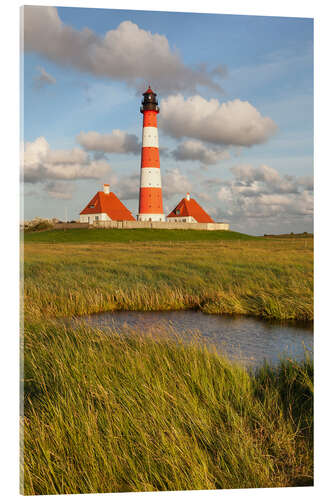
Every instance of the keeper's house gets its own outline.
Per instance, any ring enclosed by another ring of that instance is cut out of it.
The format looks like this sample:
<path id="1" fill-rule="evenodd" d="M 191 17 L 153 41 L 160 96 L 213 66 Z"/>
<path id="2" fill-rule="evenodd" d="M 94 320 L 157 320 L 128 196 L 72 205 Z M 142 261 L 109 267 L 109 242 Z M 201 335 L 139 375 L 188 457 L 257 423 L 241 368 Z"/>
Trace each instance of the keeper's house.
<path id="1" fill-rule="evenodd" d="M 195 199 L 191 198 L 189 193 L 187 193 L 186 197 L 181 200 L 178 204 L 171 212 L 167 217 L 167 221 L 177 223 L 175 222 L 198 223 L 214 223 L 214 221 L 203 209 L 196 201 Z"/>
<path id="2" fill-rule="evenodd" d="M 114 193 L 110 192 L 110 188 L 109 184 L 104 184 L 103 191 L 98 191 L 94 197 L 90 201 L 87 205 L 80 213 L 80 223 L 86 223 L 93 224 L 94 221 L 135 221 L 135 219 L 131 213 Z"/>

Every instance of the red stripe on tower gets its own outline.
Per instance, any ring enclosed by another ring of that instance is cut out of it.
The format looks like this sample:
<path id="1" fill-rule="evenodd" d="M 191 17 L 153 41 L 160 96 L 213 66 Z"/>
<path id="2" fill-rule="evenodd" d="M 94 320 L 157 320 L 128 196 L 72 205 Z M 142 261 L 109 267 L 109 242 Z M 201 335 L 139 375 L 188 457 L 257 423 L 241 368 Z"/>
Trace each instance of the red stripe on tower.
<path id="1" fill-rule="evenodd" d="M 147 90 L 143 95 L 142 105 L 140 110 L 143 115 L 142 150 L 141 159 L 140 195 L 139 200 L 139 212 L 137 218 L 140 221 L 165 221 L 165 216 L 163 212 L 163 206 L 160 167 L 158 139 L 157 118 L 159 111 L 158 102 L 155 94 L 150 87 Z"/>

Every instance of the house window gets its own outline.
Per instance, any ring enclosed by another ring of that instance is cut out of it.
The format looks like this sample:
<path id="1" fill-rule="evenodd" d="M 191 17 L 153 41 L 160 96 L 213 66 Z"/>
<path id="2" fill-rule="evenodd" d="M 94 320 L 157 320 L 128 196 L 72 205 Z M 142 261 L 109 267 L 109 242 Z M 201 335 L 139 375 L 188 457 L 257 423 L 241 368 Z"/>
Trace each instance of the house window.
<path id="1" fill-rule="evenodd" d="M 98 220 L 99 218 L 99 216 L 95 216 L 95 220 Z"/>
<path id="2" fill-rule="evenodd" d="M 178 208 L 176 211 L 176 215 L 180 215 L 180 211 Z"/>
<path id="3" fill-rule="evenodd" d="M 88 208 L 94 208 L 95 205 L 93 204 L 88 206 L 90 207 Z"/>

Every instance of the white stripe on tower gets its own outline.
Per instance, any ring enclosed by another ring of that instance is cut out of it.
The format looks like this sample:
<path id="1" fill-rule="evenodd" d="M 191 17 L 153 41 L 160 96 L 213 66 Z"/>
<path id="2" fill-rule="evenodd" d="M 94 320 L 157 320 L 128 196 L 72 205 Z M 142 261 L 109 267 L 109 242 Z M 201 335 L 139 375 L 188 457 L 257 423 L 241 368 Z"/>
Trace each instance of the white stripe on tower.
<path id="1" fill-rule="evenodd" d="M 157 148 L 159 147 L 158 142 L 158 132 L 157 127 L 150 127 L 152 126 L 145 127 L 144 125 L 143 129 L 142 140 L 142 147 L 152 147 Z"/>
<path id="2" fill-rule="evenodd" d="M 140 186 L 143 188 L 147 188 L 152 187 L 157 188 L 161 188 L 161 180 L 160 169 L 158 168 L 147 167 L 145 168 L 141 168 L 141 173 Z"/>

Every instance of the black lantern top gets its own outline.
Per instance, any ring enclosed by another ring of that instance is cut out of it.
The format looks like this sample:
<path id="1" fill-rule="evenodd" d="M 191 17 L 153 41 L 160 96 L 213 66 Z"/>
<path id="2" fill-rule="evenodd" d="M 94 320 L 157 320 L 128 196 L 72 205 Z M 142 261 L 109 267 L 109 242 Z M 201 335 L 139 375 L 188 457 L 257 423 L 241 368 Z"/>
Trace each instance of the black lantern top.
<path id="1" fill-rule="evenodd" d="M 143 94 L 142 105 L 140 108 L 140 112 L 142 113 L 145 111 L 155 111 L 159 114 L 159 109 L 158 105 L 157 94 L 153 92 L 150 86 L 149 86 L 147 90 Z"/>

